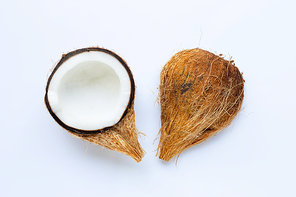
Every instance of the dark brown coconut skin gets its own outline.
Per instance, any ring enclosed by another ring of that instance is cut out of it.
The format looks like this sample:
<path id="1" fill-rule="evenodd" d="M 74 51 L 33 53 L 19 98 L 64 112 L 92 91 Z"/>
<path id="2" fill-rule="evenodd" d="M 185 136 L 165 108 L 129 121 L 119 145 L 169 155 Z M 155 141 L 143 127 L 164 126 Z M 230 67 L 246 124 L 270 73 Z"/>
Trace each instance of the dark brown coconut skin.
<path id="1" fill-rule="evenodd" d="M 167 161 L 176 156 L 178 156 L 185 150 L 208 139 L 229 125 L 240 110 L 244 96 L 244 81 L 242 75 L 239 70 L 232 61 L 223 59 L 222 57 L 201 49 L 197 49 L 184 50 L 174 55 L 161 70 L 159 93 L 161 109 L 161 119 L 160 140 L 157 153 L 160 159 Z"/>
<path id="2" fill-rule="evenodd" d="M 100 133 L 109 129 L 113 127 L 114 126 L 106 127 L 101 129 L 95 130 L 83 130 L 71 127 L 62 122 L 56 115 L 52 110 L 50 104 L 48 100 L 48 92 L 49 86 L 53 77 L 55 73 L 63 63 L 72 57 L 81 53 L 93 51 L 98 51 L 106 53 L 116 58 L 122 65 L 126 70 L 129 76 L 131 84 L 131 92 L 129 101 L 127 106 L 121 118 L 115 125 L 119 123 L 126 115 L 128 111 L 131 107 L 134 100 L 135 94 L 135 84 L 132 73 L 126 62 L 119 56 L 113 52 L 107 49 L 96 47 L 90 47 L 88 48 L 84 48 L 73 51 L 66 54 L 63 54 L 62 57 L 53 70 L 47 81 L 45 97 L 44 98 L 45 104 L 49 112 L 56 122 L 65 129 L 73 133 L 86 135 Z"/>

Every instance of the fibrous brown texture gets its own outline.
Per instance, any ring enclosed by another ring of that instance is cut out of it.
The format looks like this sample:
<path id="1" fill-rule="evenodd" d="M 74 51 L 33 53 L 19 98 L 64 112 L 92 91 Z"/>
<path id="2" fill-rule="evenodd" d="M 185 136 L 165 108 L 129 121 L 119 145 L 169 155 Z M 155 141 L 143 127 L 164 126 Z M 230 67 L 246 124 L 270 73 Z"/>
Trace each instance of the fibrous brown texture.
<path id="1" fill-rule="evenodd" d="M 133 158 L 136 162 L 140 162 L 144 156 L 145 152 L 141 146 L 138 141 L 138 137 L 140 133 L 138 131 L 135 124 L 135 119 L 134 104 L 133 102 L 130 108 L 129 108 L 127 113 L 125 117 L 118 123 L 112 127 L 107 130 L 100 133 L 92 134 L 80 134 L 74 133 L 69 131 L 69 133 L 76 137 L 104 147 L 108 149 L 120 152 L 125 154 Z"/>
<path id="2" fill-rule="evenodd" d="M 157 154 L 159 158 L 165 161 L 169 161 L 173 157 L 178 156 L 185 150 L 206 140 L 228 126 L 240 110 L 244 95 L 244 81 L 241 73 L 232 61 L 223 59 L 222 57 L 201 49 L 197 49 L 184 50 L 175 54 L 163 68 L 161 72 L 160 79 L 159 93 L 161 109 L 161 128 L 159 132 L 160 138 Z"/>

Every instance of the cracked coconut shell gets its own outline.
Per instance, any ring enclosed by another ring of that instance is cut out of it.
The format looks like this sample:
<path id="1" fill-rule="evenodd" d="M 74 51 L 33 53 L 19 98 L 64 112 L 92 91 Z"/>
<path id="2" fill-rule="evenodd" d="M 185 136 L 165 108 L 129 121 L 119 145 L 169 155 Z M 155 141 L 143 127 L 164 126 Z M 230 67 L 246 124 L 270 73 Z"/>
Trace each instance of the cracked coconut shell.
<path id="1" fill-rule="evenodd" d="M 136 162 L 140 162 L 145 153 L 138 141 L 139 133 L 135 124 L 134 102 L 135 92 L 135 83 L 130 69 L 122 58 L 113 52 L 103 48 L 93 47 L 76 50 L 63 55 L 61 59 L 55 67 L 48 79 L 45 96 L 45 103 L 48 110 L 55 121 L 72 135 L 76 137 L 104 147 L 108 149 L 118 151 L 132 157 Z"/>

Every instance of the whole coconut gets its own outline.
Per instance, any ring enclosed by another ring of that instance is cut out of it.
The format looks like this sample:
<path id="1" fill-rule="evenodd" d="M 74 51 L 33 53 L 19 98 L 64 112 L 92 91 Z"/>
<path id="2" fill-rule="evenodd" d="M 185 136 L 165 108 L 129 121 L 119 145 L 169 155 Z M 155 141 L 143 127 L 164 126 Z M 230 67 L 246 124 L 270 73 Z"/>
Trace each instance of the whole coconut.
<path id="1" fill-rule="evenodd" d="M 244 95 L 244 80 L 239 70 L 232 61 L 223 59 L 222 57 L 201 49 L 195 48 L 196 49 L 184 50 L 175 54 L 163 68 L 161 72 L 160 79 L 159 93 L 161 109 L 161 120 L 160 139 L 157 154 L 161 160 L 168 161 L 185 150 L 208 139 L 229 125 L 241 108 Z"/>

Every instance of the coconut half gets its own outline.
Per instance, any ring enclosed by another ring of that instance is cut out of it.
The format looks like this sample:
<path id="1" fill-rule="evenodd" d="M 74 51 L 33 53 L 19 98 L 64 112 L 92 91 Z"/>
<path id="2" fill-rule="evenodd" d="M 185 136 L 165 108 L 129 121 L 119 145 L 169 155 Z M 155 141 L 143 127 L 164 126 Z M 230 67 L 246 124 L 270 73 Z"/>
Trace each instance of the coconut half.
<path id="1" fill-rule="evenodd" d="M 106 49 L 93 47 L 95 48 L 85 48 L 76 50 L 64 55 L 55 67 L 48 80 L 46 88 L 45 101 L 46 106 L 51 115 L 58 124 L 75 136 L 117 151 L 116 147 L 111 147 L 112 136 L 118 140 L 120 139 L 136 146 L 131 149 L 138 149 L 139 154 L 135 157 L 128 153 L 130 151 L 120 149 L 121 152 L 136 158 L 137 162 L 143 157 L 143 151 L 137 141 L 138 133 L 135 126 L 127 128 L 127 124 L 119 124 L 127 121 L 124 119 L 129 119 L 129 124 L 135 124 L 135 120 L 129 117 L 134 116 L 133 106 L 135 91 L 135 83 L 131 71 L 123 59 L 113 52 Z M 132 136 L 126 135 L 132 131 Z M 107 140 L 110 145 L 105 145 Z M 113 143 L 118 144 L 115 140 Z M 103 138 L 110 138 L 105 140 Z M 120 129 L 123 125 L 124 128 Z"/>

